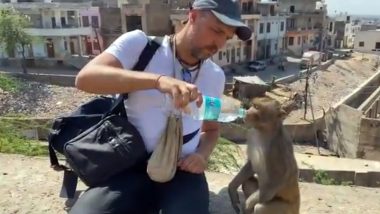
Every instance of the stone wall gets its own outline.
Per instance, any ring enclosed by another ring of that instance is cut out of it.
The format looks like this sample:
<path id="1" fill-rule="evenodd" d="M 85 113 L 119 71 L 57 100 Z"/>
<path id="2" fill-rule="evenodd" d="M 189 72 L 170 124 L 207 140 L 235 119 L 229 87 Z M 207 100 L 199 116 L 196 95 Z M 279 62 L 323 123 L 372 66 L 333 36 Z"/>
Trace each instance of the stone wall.
<path id="1" fill-rule="evenodd" d="M 360 130 L 359 145 L 357 155 L 358 153 L 358 158 L 360 158 L 380 161 L 380 119 L 379 119 L 362 118 L 361 123 Z"/>
<path id="2" fill-rule="evenodd" d="M 230 123 L 222 123 L 221 126 L 221 136 L 231 141 L 236 142 L 238 143 L 243 142 L 246 140 L 246 136 L 247 130 L 242 126 L 236 124 Z"/>
<path id="3" fill-rule="evenodd" d="M 31 74 L 13 73 L 9 73 L 9 74 L 14 76 L 20 78 L 32 81 L 49 84 L 67 87 L 74 87 L 75 85 L 75 77 L 77 76 L 71 75 L 61 75 L 41 74 Z"/>
<path id="4" fill-rule="evenodd" d="M 362 112 L 347 105 L 343 104 L 335 108 L 330 108 L 326 113 L 325 121 L 326 119 L 327 139 L 329 149 L 343 157 L 352 158 L 357 158 L 358 148 L 359 144 L 360 130 L 360 125 L 362 116 Z"/>
<path id="5" fill-rule="evenodd" d="M 353 92 L 347 96 L 340 102 L 335 105 L 338 106 L 341 104 L 345 104 L 354 108 L 359 108 L 371 95 L 380 85 L 380 69 L 379 71 L 375 73 L 372 77 L 365 82 Z"/>

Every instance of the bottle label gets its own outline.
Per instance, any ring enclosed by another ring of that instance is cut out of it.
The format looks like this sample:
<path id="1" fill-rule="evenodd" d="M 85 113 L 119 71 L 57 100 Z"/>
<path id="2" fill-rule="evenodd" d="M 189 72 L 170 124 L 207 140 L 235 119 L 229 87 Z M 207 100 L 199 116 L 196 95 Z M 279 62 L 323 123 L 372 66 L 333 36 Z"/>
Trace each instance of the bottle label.
<path id="1" fill-rule="evenodd" d="M 204 112 L 203 119 L 206 120 L 214 120 L 214 121 L 218 120 L 219 116 L 221 112 L 221 100 L 218 98 L 204 96 L 204 101 L 203 99 L 204 105 Z"/>

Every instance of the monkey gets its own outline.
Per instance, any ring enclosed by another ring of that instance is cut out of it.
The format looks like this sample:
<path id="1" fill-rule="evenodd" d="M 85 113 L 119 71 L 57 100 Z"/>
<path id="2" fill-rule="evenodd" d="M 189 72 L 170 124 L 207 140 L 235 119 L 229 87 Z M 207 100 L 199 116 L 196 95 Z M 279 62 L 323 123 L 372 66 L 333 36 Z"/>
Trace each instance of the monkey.
<path id="1" fill-rule="evenodd" d="M 283 121 L 287 114 L 278 101 L 267 97 L 261 97 L 253 99 L 244 119 L 244 123 L 248 126 L 247 137 L 247 161 L 244 165 L 228 185 L 228 192 L 232 206 L 236 213 L 253 214 L 299 214 L 300 206 L 300 193 L 298 179 L 299 171 L 293 151 L 292 141 L 283 126 Z M 246 199 L 244 203 L 240 203 L 239 196 L 237 190 L 241 186 Z"/>

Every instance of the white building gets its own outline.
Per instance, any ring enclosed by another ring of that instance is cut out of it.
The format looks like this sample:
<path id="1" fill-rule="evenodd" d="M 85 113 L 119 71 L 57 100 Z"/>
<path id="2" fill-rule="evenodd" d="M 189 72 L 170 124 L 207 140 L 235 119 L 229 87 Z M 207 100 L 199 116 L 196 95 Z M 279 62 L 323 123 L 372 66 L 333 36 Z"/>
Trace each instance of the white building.
<path id="1" fill-rule="evenodd" d="M 257 50 L 256 55 L 256 59 L 265 59 L 281 54 L 284 47 L 284 41 L 286 30 L 286 16 L 280 15 L 278 13 L 278 6 L 277 2 L 257 2 L 257 12 L 261 14 L 260 20 L 257 23 L 255 27 L 256 43 Z"/>
<path id="2" fill-rule="evenodd" d="M 245 42 L 238 39 L 236 34 L 231 40 L 227 41 L 226 45 L 215 54 L 212 58 L 213 61 L 221 67 L 236 63 L 244 62 L 246 61 L 250 61 L 254 59 L 255 52 L 254 44 L 255 46 L 254 39 L 254 34 L 253 32 L 251 39 Z M 176 32 L 182 29 L 183 25 L 181 22 L 187 18 L 187 14 L 188 10 L 172 10 L 172 15 L 171 13 L 170 18 L 173 24 L 174 31 Z M 258 20 L 260 16 L 257 14 L 243 14 L 242 18 L 248 26 L 250 26 L 252 30 L 254 25 L 255 20 Z"/>
<path id="3" fill-rule="evenodd" d="M 354 43 L 354 50 L 359 52 L 366 53 L 371 53 L 380 55 L 380 30 L 373 30 L 369 31 L 359 31 L 356 35 Z"/>
<path id="4" fill-rule="evenodd" d="M 352 20 L 352 17 L 346 14 L 341 14 L 335 17 L 334 16 L 335 22 L 335 30 L 337 37 L 336 39 L 336 43 L 335 47 L 338 48 L 354 48 L 354 43 L 356 35 L 361 29 L 361 24 L 359 20 Z"/>
<path id="5" fill-rule="evenodd" d="M 25 29 L 27 33 L 33 36 L 33 41 L 26 53 L 26 57 L 30 59 L 50 59 L 56 61 L 60 61 L 65 59 L 65 57 L 73 55 L 86 55 L 86 39 L 93 34 L 93 30 L 91 26 L 83 27 L 80 11 L 82 10 L 91 8 L 91 2 L 79 3 L 49 3 L 49 0 L 45 0 L 45 2 L 21 2 L 13 1 L 13 3 L 6 3 L 0 4 L 1 8 L 13 7 L 30 18 L 31 26 L 30 28 Z M 1 50 L 0 57 L 5 58 L 21 57 L 21 53 L 17 51 L 9 56 L 8 54 Z"/>
<path id="6" fill-rule="evenodd" d="M 356 35 L 360 30 L 361 29 L 361 25 L 359 23 L 355 22 L 349 22 L 351 23 L 347 23 L 345 27 L 344 48 L 354 48 L 354 43 Z"/>

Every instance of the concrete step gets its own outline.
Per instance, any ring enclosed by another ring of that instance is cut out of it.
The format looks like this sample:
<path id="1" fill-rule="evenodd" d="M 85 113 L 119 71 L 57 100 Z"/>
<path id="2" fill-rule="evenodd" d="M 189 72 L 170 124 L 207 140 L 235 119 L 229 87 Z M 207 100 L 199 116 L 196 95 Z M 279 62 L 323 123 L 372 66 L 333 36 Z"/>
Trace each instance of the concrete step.
<path id="1" fill-rule="evenodd" d="M 332 179 L 339 184 L 343 183 L 351 184 L 359 186 L 374 187 L 380 187 L 380 162 L 371 160 L 357 159 L 341 158 L 330 156 L 324 156 L 309 154 L 295 153 L 295 157 L 297 161 L 298 166 L 300 170 L 300 174 L 299 176 L 300 180 L 307 182 L 315 182 L 316 176 L 321 176 L 326 179 Z M 245 145 L 239 145 L 245 155 L 247 146 Z"/>

